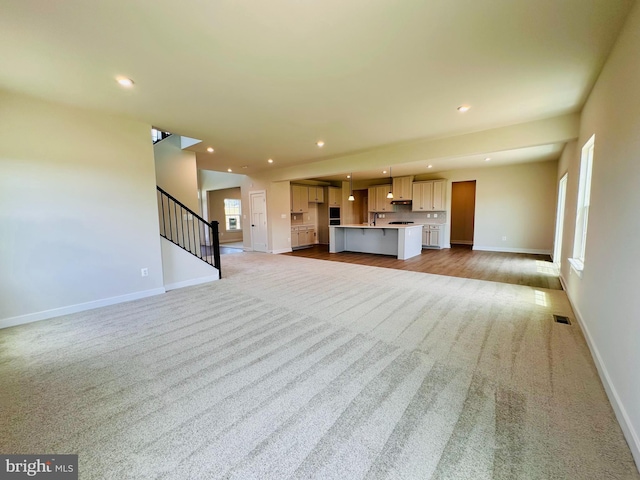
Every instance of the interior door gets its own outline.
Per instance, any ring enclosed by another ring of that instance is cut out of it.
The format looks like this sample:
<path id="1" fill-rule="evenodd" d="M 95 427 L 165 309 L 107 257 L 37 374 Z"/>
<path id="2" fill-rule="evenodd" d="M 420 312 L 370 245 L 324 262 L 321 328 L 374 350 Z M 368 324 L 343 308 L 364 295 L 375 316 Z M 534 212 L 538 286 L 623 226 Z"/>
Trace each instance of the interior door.
<path id="1" fill-rule="evenodd" d="M 467 245 L 473 246 L 474 233 L 476 181 L 452 182 L 452 189 L 451 212 L 451 223 L 450 244 Z"/>
<path id="2" fill-rule="evenodd" d="M 267 252 L 267 223 L 266 200 L 266 195 L 264 191 L 258 191 L 254 192 L 250 192 L 250 200 L 251 236 L 252 251 Z"/>

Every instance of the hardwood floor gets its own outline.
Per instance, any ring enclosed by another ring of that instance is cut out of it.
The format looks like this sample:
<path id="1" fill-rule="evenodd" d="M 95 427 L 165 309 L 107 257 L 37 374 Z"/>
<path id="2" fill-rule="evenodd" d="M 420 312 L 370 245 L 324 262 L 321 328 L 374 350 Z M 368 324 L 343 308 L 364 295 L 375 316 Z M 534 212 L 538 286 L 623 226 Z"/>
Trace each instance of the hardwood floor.
<path id="1" fill-rule="evenodd" d="M 525 254 L 498 252 L 474 251 L 468 246 L 454 246 L 449 249 L 436 250 L 424 249 L 421 255 L 407 260 L 399 260 L 392 256 L 349 252 L 329 253 L 327 245 L 316 245 L 311 247 L 284 254 L 321 260 L 335 261 L 443 275 L 491 281 L 551 289 L 562 289 L 556 267 L 548 255 Z"/>

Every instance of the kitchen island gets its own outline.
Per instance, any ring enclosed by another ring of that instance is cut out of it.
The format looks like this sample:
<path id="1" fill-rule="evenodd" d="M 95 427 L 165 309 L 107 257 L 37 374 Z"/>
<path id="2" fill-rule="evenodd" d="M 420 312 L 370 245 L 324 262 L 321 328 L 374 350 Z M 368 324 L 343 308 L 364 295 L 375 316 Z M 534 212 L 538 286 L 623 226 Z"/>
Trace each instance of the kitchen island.
<path id="1" fill-rule="evenodd" d="M 422 224 L 398 225 L 380 225 L 354 224 L 350 225 L 329 226 L 329 253 L 336 253 L 344 251 L 392 255 L 401 260 L 405 260 L 421 254 L 422 248 Z"/>

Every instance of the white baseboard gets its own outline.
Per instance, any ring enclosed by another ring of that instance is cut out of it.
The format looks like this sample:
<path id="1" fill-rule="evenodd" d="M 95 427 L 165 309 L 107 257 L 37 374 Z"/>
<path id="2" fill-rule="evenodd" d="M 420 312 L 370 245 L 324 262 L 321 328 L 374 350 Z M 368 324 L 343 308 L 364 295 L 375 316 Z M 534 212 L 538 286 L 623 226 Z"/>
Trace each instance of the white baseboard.
<path id="1" fill-rule="evenodd" d="M 164 286 L 167 291 L 173 290 L 186 287 L 193 286 L 205 283 L 207 283 L 219 280 L 219 275 L 211 275 L 213 276 L 199 277 L 201 278 L 190 279 L 185 281 L 168 284 Z"/>
<path id="2" fill-rule="evenodd" d="M 292 248 L 286 248 L 282 249 L 272 250 L 271 253 L 276 254 L 287 253 L 292 252 Z"/>
<path id="3" fill-rule="evenodd" d="M 551 250 L 519 248 L 501 247 L 478 246 L 474 245 L 472 249 L 474 250 L 499 252 L 516 253 L 538 254 L 542 254 L 551 255 Z"/>
<path id="4" fill-rule="evenodd" d="M 579 310 L 570 297 L 563 277 L 559 276 L 577 320 L 583 332 L 600 377 L 619 424 L 626 439 L 637 467 L 640 472 L 640 438 L 638 434 L 635 430 L 627 412 L 611 380 L 610 376 L 597 347 L 585 323 Z"/>
<path id="5" fill-rule="evenodd" d="M 165 288 L 157 288 L 99 300 L 73 305 L 12 317 L 0 319 L 0 329 L 34 322 L 93 309 L 116 304 L 140 299 L 165 293 Z"/>

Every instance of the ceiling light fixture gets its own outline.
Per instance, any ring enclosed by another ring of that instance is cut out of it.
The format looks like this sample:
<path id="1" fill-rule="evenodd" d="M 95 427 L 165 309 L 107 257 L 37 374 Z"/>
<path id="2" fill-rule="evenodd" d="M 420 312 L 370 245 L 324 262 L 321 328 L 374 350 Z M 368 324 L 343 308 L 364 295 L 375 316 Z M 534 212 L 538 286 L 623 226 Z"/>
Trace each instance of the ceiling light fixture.
<path id="1" fill-rule="evenodd" d="M 459 105 L 461 106 L 457 107 L 457 110 L 462 113 L 467 112 L 471 107 L 468 105 Z"/>
<path id="2" fill-rule="evenodd" d="M 430 169 L 434 167 L 432 165 L 428 165 L 427 168 Z"/>
<path id="3" fill-rule="evenodd" d="M 212 153 L 214 152 L 214 148 L 210 147 L 208 147 L 207 150 L 207 152 Z"/>
<path id="4" fill-rule="evenodd" d="M 487 157 L 483 160 L 486 162 L 490 161 L 492 159 L 489 157 Z"/>
<path id="5" fill-rule="evenodd" d="M 387 171 L 385 170 L 383 170 L 382 173 L 386 175 Z"/>
<path id="6" fill-rule="evenodd" d="M 345 178 L 350 179 L 351 177 L 351 175 L 347 175 L 347 177 Z"/>
<path id="7" fill-rule="evenodd" d="M 240 168 L 245 169 L 249 168 L 248 167 L 247 165 L 244 165 Z"/>
<path id="8" fill-rule="evenodd" d="M 271 164 L 275 161 L 274 160 L 270 158 L 266 161 L 269 161 L 267 162 Z"/>
<path id="9" fill-rule="evenodd" d="M 316 142 L 316 145 L 321 148 L 325 145 L 325 142 L 321 140 L 320 140 Z"/>
<path id="10" fill-rule="evenodd" d="M 233 171 L 231 170 L 233 169 L 229 168 L 226 170 L 230 173 Z"/>
<path id="11" fill-rule="evenodd" d="M 389 199 L 393 199 L 393 183 L 391 171 L 391 166 L 389 170 L 390 189 L 388 193 L 386 198 Z"/>
<path id="12" fill-rule="evenodd" d="M 120 76 L 119 76 L 115 78 L 117 79 L 116 80 L 122 87 L 129 88 L 133 87 L 134 83 L 135 82 L 131 79 L 126 77 Z"/>
<path id="13" fill-rule="evenodd" d="M 355 198 L 353 194 L 352 179 L 352 175 L 353 174 L 349 175 L 350 185 L 350 194 L 348 198 L 348 201 L 355 201 Z"/>

